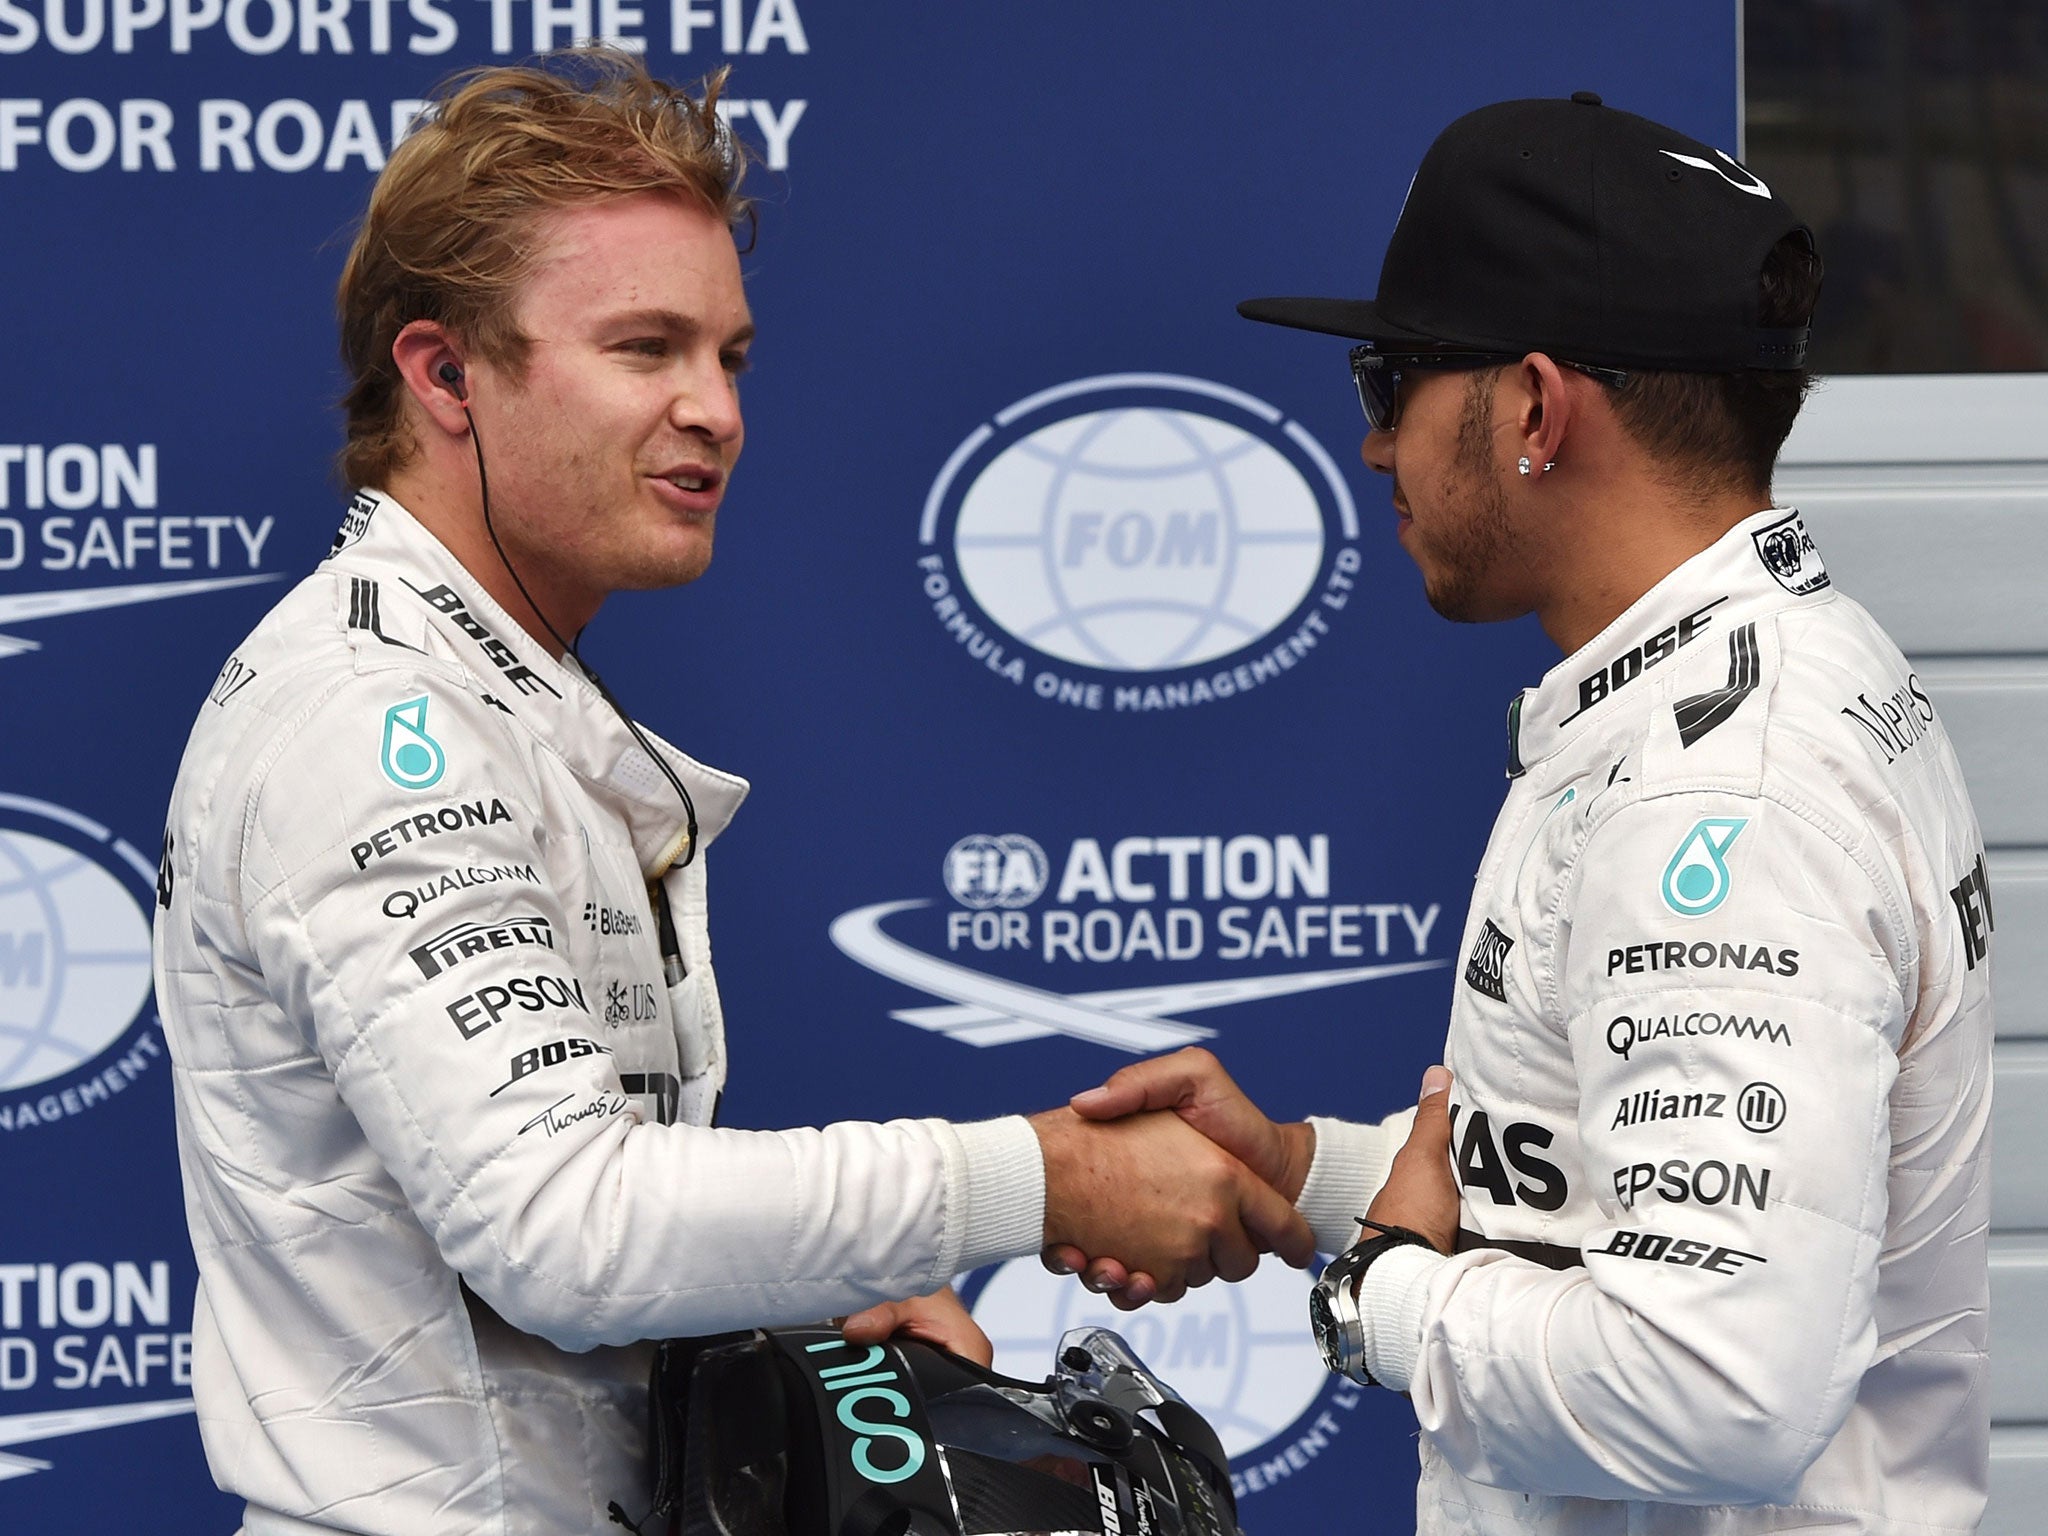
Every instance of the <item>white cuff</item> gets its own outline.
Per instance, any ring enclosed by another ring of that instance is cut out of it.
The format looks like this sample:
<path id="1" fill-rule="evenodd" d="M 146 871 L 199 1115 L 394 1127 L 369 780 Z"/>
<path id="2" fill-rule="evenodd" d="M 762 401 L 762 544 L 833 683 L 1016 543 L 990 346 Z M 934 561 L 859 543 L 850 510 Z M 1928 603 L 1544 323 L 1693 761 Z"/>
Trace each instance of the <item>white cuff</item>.
<path id="1" fill-rule="evenodd" d="M 1358 1223 L 1385 1181 L 1393 1157 L 1407 1137 L 1414 1113 L 1410 1108 L 1374 1126 L 1317 1116 L 1308 1117 L 1316 1136 L 1315 1155 L 1295 1205 L 1311 1227 L 1319 1251 L 1335 1255 L 1352 1246 L 1358 1234 Z"/>
<path id="2" fill-rule="evenodd" d="M 1386 1250 L 1367 1266 L 1359 1291 L 1359 1311 L 1365 1323 L 1365 1363 L 1373 1378 L 1392 1391 L 1408 1391 L 1419 1357 L 1429 1281 L 1447 1260 L 1444 1256 L 1422 1245 L 1404 1244 Z"/>
<path id="3" fill-rule="evenodd" d="M 1036 1253 L 1043 1247 L 1045 1187 L 1043 1160 L 1038 1136 L 1024 1116 L 949 1125 L 961 1155 L 961 1167 L 948 1169 L 958 1215 L 950 1218 L 944 1241 L 952 1269 L 942 1279 L 995 1261 Z"/>

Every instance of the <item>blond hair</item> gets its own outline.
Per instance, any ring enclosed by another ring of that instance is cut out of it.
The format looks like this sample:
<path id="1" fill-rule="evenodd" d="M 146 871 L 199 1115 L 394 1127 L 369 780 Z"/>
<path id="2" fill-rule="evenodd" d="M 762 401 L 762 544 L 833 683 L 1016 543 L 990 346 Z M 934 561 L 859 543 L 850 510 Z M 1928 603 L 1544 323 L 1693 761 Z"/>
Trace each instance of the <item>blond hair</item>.
<path id="1" fill-rule="evenodd" d="M 535 228 L 547 213 L 641 191 L 674 192 L 735 225 L 752 220 L 751 204 L 739 193 L 745 154 L 714 111 L 726 71 L 707 77 L 696 96 L 651 76 L 637 56 L 595 46 L 543 56 L 530 66 L 480 68 L 457 75 L 437 90 L 427 118 L 397 147 L 375 185 L 336 290 L 341 349 L 351 382 L 344 398 L 347 438 L 338 466 L 347 484 L 379 486 L 417 450 L 403 417 L 405 390 L 391 353 L 400 330 L 417 319 L 440 322 L 474 355 L 518 372 L 529 345 L 512 320 L 514 297 L 541 252 Z"/>

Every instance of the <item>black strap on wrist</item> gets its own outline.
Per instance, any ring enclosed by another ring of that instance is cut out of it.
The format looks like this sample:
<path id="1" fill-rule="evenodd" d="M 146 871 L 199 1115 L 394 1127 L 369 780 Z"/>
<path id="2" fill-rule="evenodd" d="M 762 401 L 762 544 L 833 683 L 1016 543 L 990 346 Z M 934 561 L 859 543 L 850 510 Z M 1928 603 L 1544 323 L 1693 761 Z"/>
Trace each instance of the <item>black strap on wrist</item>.
<path id="1" fill-rule="evenodd" d="M 1378 1245 L 1375 1250 L 1374 1257 L 1392 1247 L 1414 1245 L 1427 1247 L 1435 1251 L 1436 1247 L 1432 1240 L 1413 1230 L 1394 1224 L 1376 1221 L 1368 1216 L 1357 1217 L 1360 1227 L 1376 1229 L 1381 1235 L 1376 1239 L 1363 1239 L 1357 1246 Z"/>
<path id="2" fill-rule="evenodd" d="M 1404 1246 L 1420 1246 L 1436 1253 L 1436 1245 L 1422 1234 L 1398 1225 L 1377 1221 L 1369 1217 L 1359 1217 L 1360 1226 L 1378 1231 L 1379 1236 L 1363 1239 L 1350 1250 L 1354 1275 L 1354 1298 L 1361 1291 L 1366 1270 L 1380 1257 L 1393 1248 Z M 1371 1373 L 1370 1367 L 1361 1359 L 1359 1367 L 1365 1385 L 1372 1386 L 1384 1385 Z"/>

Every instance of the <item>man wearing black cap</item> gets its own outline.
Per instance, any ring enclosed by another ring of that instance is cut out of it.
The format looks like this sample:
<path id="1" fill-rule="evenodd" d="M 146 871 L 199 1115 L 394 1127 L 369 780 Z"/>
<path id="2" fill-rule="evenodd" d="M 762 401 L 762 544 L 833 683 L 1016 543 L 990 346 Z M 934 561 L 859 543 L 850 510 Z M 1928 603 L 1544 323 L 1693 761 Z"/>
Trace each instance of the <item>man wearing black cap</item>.
<path id="1" fill-rule="evenodd" d="M 1272 1125 L 1201 1051 L 1139 1063 L 1075 1103 L 1093 1117 L 1174 1106 L 1295 1199 L 1329 1252 L 1364 1236 L 1319 1286 L 1318 1335 L 1337 1369 L 1410 1394 L 1422 1428 L 1422 1532 L 1694 1533 L 1975 1531 L 1987 1479 L 1986 1347 L 1991 906 L 1979 833 L 1950 743 L 1921 682 L 1867 613 L 1835 589 L 1797 511 L 1772 506 L 1770 472 L 1809 382 L 1802 357 L 1820 270 L 1810 234 L 1759 179 L 1717 150 L 1581 95 L 1489 106 L 1448 127 L 1418 170 L 1372 300 L 1261 299 L 1240 306 L 1249 318 L 1355 338 L 1351 366 L 1369 424 L 1364 461 L 1391 478 L 1399 533 L 1439 613 L 1468 622 L 1536 614 L 1567 657 L 1508 708 L 1507 794 L 1474 888 L 1443 1068 L 1432 1068 L 1412 1123 Z M 1140 1300 L 1149 1282 L 1099 1261 L 1093 1272 Z"/>

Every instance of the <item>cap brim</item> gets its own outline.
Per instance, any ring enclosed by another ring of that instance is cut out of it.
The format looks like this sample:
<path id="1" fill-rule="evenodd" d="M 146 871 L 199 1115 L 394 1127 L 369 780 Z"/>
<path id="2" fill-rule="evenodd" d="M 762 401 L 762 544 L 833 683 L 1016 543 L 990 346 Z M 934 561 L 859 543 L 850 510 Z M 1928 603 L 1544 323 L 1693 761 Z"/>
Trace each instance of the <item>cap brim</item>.
<path id="1" fill-rule="evenodd" d="M 1429 336 L 1390 322 L 1381 314 L 1376 301 L 1305 297 L 1269 297 L 1244 300 L 1237 305 L 1238 314 L 1251 320 L 1361 340 L 1424 347 L 1444 345 L 1443 338 Z"/>

